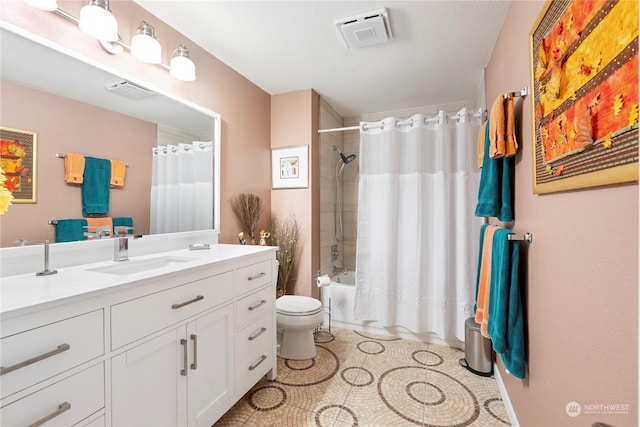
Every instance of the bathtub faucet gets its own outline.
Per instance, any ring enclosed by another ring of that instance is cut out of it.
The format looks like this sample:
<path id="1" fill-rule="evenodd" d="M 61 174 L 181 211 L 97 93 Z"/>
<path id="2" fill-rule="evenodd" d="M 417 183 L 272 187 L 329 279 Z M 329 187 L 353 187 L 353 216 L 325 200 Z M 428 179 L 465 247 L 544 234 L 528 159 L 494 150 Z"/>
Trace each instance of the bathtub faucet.
<path id="1" fill-rule="evenodd" d="M 347 273 L 348 269 L 346 268 L 339 268 L 335 266 L 333 266 L 333 273 L 334 275 L 338 273 Z"/>

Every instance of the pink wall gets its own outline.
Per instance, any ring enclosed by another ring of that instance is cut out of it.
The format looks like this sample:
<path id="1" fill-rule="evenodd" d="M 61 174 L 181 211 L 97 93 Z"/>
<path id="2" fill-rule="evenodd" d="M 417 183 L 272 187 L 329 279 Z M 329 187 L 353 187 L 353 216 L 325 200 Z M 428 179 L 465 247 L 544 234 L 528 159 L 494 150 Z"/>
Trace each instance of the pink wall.
<path id="1" fill-rule="evenodd" d="M 319 221 L 320 169 L 318 128 L 319 120 L 319 96 L 311 89 L 272 96 L 271 109 L 271 134 L 272 148 L 276 148 L 305 145 L 309 146 L 309 187 L 302 189 L 279 189 L 271 191 L 271 212 L 282 220 L 293 213 L 298 223 L 300 234 L 297 269 L 293 292 L 297 295 L 317 296 L 318 292 L 315 283 L 315 273 L 319 268 L 319 246 L 320 228 Z"/>
<path id="2" fill-rule="evenodd" d="M 129 77 L 219 113 L 222 117 L 221 166 L 221 242 L 237 242 L 238 226 L 228 201 L 241 192 L 251 192 L 262 196 L 265 210 L 260 226 L 267 227 L 270 215 L 270 96 L 245 78 L 161 21 L 151 15 L 131 0 L 111 2 L 111 8 L 119 23 L 119 33 L 123 40 L 130 41 L 141 19 L 152 23 L 163 50 L 163 63 L 168 63 L 172 52 L 182 42 L 189 48 L 191 58 L 196 63 L 196 82 L 183 82 L 173 79 L 163 68 L 142 63 L 127 53 L 117 56 L 110 55 L 103 51 L 94 40 L 82 33 L 76 25 L 53 13 L 36 10 L 19 1 L 0 1 L 0 17 L 3 21 L 45 38 L 124 74 Z M 86 1 L 58 1 L 59 7 L 75 16 L 79 16 L 79 11 Z"/>
<path id="3" fill-rule="evenodd" d="M 620 426 L 638 426 L 638 186 L 634 184 L 539 195 L 532 194 L 532 135 L 530 98 L 518 102 L 520 127 L 519 138 L 521 148 L 516 161 L 516 219 L 514 228 L 518 233 L 533 232 L 534 240 L 527 250 L 525 266 L 528 279 L 525 285 L 529 372 L 527 379 L 521 381 L 507 374 L 500 361 L 500 371 L 520 424 L 524 426 L 578 425 L 585 426 L 597 421 Z M 513 1 L 511 5 L 486 72 L 486 94 L 489 105 L 501 92 L 517 90 L 530 84 L 528 34 L 543 6 L 543 2 Z M 588 414 L 585 405 L 604 405 L 608 404 L 628 405 L 628 412 L 617 415 L 599 413 Z M 570 402 L 579 402 L 584 411 L 575 418 L 567 416 L 565 407 Z"/>
<path id="4" fill-rule="evenodd" d="M 55 157 L 56 153 L 72 152 L 94 157 L 123 160 L 128 164 L 124 187 L 110 190 L 110 216 L 130 216 L 134 218 L 135 234 L 149 234 L 149 205 L 151 178 L 151 147 L 156 146 L 156 125 L 79 102 L 34 90 L 2 80 L 2 96 L 0 100 L 1 122 L 3 126 L 37 132 L 37 204 L 14 204 L 0 219 L 2 229 L 0 247 L 12 246 L 22 237 L 34 244 L 40 243 L 47 239 L 54 243 L 55 226 L 48 225 L 48 219 L 81 218 L 81 186 L 64 183 L 64 160 Z"/>

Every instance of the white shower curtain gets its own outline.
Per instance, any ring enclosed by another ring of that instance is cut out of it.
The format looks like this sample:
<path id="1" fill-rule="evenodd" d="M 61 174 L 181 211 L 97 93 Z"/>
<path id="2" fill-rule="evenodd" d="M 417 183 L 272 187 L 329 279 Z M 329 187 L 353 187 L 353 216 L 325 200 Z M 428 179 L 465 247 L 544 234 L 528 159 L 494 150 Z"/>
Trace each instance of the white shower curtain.
<path id="1" fill-rule="evenodd" d="M 213 228 L 213 143 L 197 141 L 190 144 L 181 144 L 153 147 L 150 230 L 151 234 L 209 229 Z"/>
<path id="2" fill-rule="evenodd" d="M 479 230 L 482 221 L 474 216 L 479 176 L 476 145 L 480 121 L 463 108 L 456 116 L 449 117 L 442 111 L 434 120 L 418 114 L 410 118 L 412 125 L 401 125 L 396 118 L 385 118 L 383 128 L 374 128 L 378 123 L 362 124 L 359 159 L 359 170 L 355 316 L 360 320 L 378 321 L 384 326 L 400 326 L 417 333 L 430 332 L 445 340 L 456 338 L 464 341 L 464 321 L 473 314 Z"/>

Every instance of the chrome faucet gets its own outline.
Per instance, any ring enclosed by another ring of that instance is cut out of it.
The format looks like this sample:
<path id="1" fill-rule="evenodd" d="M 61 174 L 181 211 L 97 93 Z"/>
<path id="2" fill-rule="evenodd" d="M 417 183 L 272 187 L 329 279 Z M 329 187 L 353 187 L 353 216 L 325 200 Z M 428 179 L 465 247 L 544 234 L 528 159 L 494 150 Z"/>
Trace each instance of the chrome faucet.
<path id="1" fill-rule="evenodd" d="M 55 274 L 57 273 L 57 270 L 50 270 L 49 267 L 49 241 L 45 239 L 44 244 L 44 270 L 37 272 L 36 271 L 36 276 L 45 276 Z"/>
<path id="2" fill-rule="evenodd" d="M 114 261 L 128 261 L 128 238 L 126 234 L 124 235 L 117 235 L 114 239 Z"/>

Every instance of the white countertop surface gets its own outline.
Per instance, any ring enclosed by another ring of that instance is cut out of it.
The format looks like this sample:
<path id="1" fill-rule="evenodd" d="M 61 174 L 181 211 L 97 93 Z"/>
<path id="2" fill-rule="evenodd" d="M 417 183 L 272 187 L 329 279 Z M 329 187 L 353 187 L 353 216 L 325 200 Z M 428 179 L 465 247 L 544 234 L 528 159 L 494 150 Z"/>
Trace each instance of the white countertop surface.
<path id="1" fill-rule="evenodd" d="M 220 244 L 213 244 L 210 249 L 200 250 L 182 249 L 134 257 L 127 261 L 107 261 L 62 268 L 58 269 L 56 274 L 44 276 L 36 276 L 35 272 L 3 277 L 0 283 L 0 314 L 4 315 L 14 311 L 75 298 L 103 291 L 151 278 L 206 265 L 225 261 L 229 261 L 242 256 L 273 251 L 278 248 L 270 246 L 252 246 Z M 165 266 L 125 275 L 91 271 L 88 269 L 166 256 L 187 259 L 189 261 L 169 263 Z M 52 264 L 51 270 L 56 269 Z"/>

